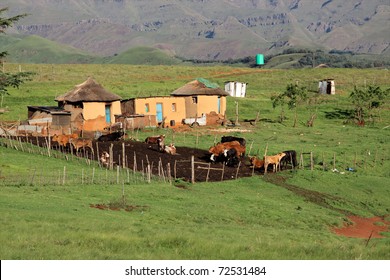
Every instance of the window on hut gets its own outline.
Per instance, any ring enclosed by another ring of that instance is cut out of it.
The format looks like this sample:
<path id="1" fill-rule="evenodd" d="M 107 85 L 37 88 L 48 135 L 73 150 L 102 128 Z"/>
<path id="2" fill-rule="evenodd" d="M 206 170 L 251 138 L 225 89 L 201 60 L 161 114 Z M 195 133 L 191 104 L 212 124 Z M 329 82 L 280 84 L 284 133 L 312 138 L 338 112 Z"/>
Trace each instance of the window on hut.
<path id="1" fill-rule="evenodd" d="M 146 103 L 145 106 L 145 112 L 148 113 L 150 109 L 149 108 L 149 103 Z"/>
<path id="2" fill-rule="evenodd" d="M 197 104 L 198 102 L 198 98 L 196 97 L 192 97 L 192 102 L 193 104 Z"/>
<path id="3" fill-rule="evenodd" d="M 176 103 L 172 103 L 172 112 L 176 112 Z"/>

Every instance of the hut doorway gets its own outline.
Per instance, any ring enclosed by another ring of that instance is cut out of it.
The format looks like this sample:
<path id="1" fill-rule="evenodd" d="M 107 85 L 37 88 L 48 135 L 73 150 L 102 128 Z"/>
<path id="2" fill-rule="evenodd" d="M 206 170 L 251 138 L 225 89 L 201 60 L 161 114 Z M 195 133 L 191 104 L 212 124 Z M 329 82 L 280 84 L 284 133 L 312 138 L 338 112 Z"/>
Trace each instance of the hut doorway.
<path id="1" fill-rule="evenodd" d="M 156 108 L 157 122 L 159 123 L 163 121 L 163 108 L 162 103 L 158 103 L 156 104 Z"/>
<path id="2" fill-rule="evenodd" d="M 107 123 L 111 123 L 111 105 L 105 105 L 105 118 Z"/>

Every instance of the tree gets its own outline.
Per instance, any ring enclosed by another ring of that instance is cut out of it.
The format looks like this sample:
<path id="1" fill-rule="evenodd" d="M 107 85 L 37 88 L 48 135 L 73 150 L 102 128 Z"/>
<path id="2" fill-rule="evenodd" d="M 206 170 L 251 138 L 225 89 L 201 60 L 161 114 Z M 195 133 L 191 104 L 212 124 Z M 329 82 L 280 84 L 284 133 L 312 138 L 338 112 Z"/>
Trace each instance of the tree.
<path id="1" fill-rule="evenodd" d="M 363 88 L 359 88 L 355 86 L 353 91 L 350 94 L 350 98 L 352 103 L 355 107 L 355 117 L 358 123 L 358 125 L 363 126 L 365 125 L 365 117 L 373 118 L 372 109 L 381 107 L 386 100 L 390 93 L 390 88 L 386 90 L 382 90 L 379 86 L 370 85 L 370 86 Z"/>
<path id="2" fill-rule="evenodd" d="M 280 117 L 280 121 L 283 122 L 284 118 L 284 105 L 287 104 L 289 109 L 294 109 L 294 122 L 293 127 L 296 127 L 297 119 L 297 108 L 301 103 L 307 99 L 307 89 L 304 87 L 300 87 L 297 85 L 289 84 L 284 92 L 278 95 L 270 97 L 273 103 L 273 107 L 281 106 L 282 108 L 281 116 Z"/>
<path id="3" fill-rule="evenodd" d="M 2 99 L 5 94 L 9 94 L 7 89 L 10 87 L 17 88 L 26 81 L 30 79 L 33 74 L 32 72 L 20 72 L 15 74 L 11 73 L 6 73 L 0 70 L 0 94 L 2 97 Z M 0 34 L 5 33 L 5 29 L 11 26 L 15 22 L 24 17 L 28 14 L 23 14 L 8 18 L 3 18 L 1 15 L 9 9 L 7 8 L 0 9 Z M 0 61 L 3 62 L 4 58 L 9 54 L 4 51 L 0 53 Z"/>

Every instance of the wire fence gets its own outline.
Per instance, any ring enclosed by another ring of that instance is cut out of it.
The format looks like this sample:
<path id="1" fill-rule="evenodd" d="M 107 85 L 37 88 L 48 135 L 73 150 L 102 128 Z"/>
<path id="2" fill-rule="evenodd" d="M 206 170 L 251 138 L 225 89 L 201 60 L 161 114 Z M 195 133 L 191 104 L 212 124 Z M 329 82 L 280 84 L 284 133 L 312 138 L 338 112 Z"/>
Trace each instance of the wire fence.
<path id="1" fill-rule="evenodd" d="M 0 186 L 42 186 L 87 185 L 113 185 L 150 183 L 152 180 L 159 181 L 159 178 L 155 176 L 149 179 L 149 175 L 145 173 L 139 172 L 135 173 L 129 169 L 124 169 L 118 166 L 117 165 L 117 170 L 110 170 L 97 167 L 90 167 L 82 168 L 76 171 L 68 169 L 66 165 L 55 170 L 47 170 L 34 168 L 30 170 L 18 170 L 17 174 L 1 174 L 0 179 Z"/>
<path id="2" fill-rule="evenodd" d="M 172 166 L 168 164 L 163 166 L 161 159 L 158 163 L 158 174 L 153 175 L 152 171 L 153 167 L 153 163 L 141 161 L 138 165 L 134 164 L 132 168 L 128 168 L 124 165 L 109 166 L 109 168 L 103 167 L 99 161 L 90 159 L 87 154 L 79 157 L 71 153 L 65 153 L 58 151 L 9 138 L 0 138 L 0 146 L 15 149 L 28 153 L 41 155 L 49 157 L 62 159 L 79 165 L 82 167 L 68 167 L 64 164 L 55 168 L 46 169 L 42 168 L 34 167 L 27 169 L 20 169 L 16 172 L 9 172 L 5 173 L 0 165 L 0 186 L 22 186 L 29 185 L 33 186 L 82 185 L 112 185 L 135 184 L 147 184 L 153 182 L 166 182 L 172 184 L 176 179 L 176 172 L 177 168 L 176 163 Z M 371 172 L 377 168 L 383 166 L 385 162 L 389 160 L 389 153 L 377 150 L 372 153 L 368 152 L 356 152 L 353 154 L 342 153 L 344 154 L 317 152 L 303 152 L 297 153 L 298 166 L 294 169 L 307 170 L 318 170 L 342 173 L 346 171 L 351 172 Z M 209 163 L 195 162 L 193 156 L 191 160 L 187 160 L 191 167 L 192 172 L 189 178 L 193 184 L 196 180 L 197 173 L 202 172 L 206 173 L 204 182 L 208 182 L 209 176 L 211 170 L 216 170 L 221 173 L 221 181 L 224 180 L 224 168 L 212 168 Z M 240 171 L 240 164 L 234 177 L 237 178 Z M 253 168 L 252 175 L 258 174 Z M 202 166 L 195 167 L 195 163 Z M 135 158 L 133 162 L 138 162 Z"/>
<path id="3" fill-rule="evenodd" d="M 169 175 L 170 171 L 162 168 L 159 172 L 158 176 L 152 174 L 150 165 L 146 164 L 139 167 L 139 169 L 133 168 L 134 169 L 124 168 L 119 165 L 108 168 L 104 166 L 98 161 L 89 159 L 88 154 L 79 157 L 73 154 L 65 153 L 34 145 L 27 142 L 23 142 L 9 138 L 0 138 L 0 146 L 17 150 L 27 153 L 45 156 L 64 160 L 72 164 L 76 165 L 76 167 L 64 164 L 57 167 L 44 168 L 32 165 L 27 169 L 20 168 L 16 171 L 5 172 L 5 168 L 0 168 L 0 186 L 26 186 L 24 185 L 37 186 L 80 185 L 106 185 L 139 184 L 147 184 L 153 182 L 167 182 L 172 183 L 173 178 Z"/>

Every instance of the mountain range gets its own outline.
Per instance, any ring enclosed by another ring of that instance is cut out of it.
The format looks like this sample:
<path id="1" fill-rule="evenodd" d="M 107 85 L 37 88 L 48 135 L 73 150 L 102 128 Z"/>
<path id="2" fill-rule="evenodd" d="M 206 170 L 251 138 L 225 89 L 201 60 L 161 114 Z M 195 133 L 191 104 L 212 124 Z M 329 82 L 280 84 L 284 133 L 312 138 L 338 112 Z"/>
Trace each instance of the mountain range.
<path id="1" fill-rule="evenodd" d="M 390 55 L 390 0 L 2 0 L 0 8 L 9 7 L 6 16 L 28 13 L 26 17 L 17 22 L 12 28 L 7 29 L 7 35 L 13 37 L 15 41 L 7 41 L 9 46 L 25 40 L 32 40 L 30 35 L 34 36 L 36 43 L 38 37 L 56 43 L 64 49 L 69 48 L 87 57 L 115 57 L 135 47 L 151 47 L 171 56 L 186 59 L 213 60 L 226 60 L 249 56 L 253 56 L 258 53 L 275 54 L 290 48 L 320 49 L 325 51 L 336 50 L 360 53 Z M 1 44 L 5 45 L 4 40 L 0 40 Z"/>

